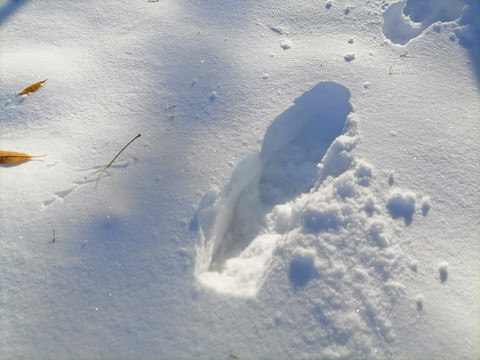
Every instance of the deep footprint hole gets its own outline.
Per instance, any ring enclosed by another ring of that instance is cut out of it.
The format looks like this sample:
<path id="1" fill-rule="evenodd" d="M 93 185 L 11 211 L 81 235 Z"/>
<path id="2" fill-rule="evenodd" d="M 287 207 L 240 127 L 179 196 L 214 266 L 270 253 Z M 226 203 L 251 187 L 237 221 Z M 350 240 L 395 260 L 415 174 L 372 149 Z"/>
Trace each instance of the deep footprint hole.
<path id="1" fill-rule="evenodd" d="M 248 174 L 252 179 L 244 188 L 238 191 L 238 198 L 227 200 L 233 208 L 227 224 L 223 224 L 224 232 L 216 234 L 215 241 L 220 242 L 215 247 L 210 266 L 210 270 L 221 269 L 227 260 L 240 254 L 265 228 L 265 218 L 276 205 L 285 203 L 309 191 L 318 180 L 318 165 L 336 138 L 343 134 L 348 115 L 352 110 L 349 102 L 350 94 L 346 88 L 334 82 L 322 82 L 295 100 L 294 104 L 277 117 L 268 128 L 262 144 L 260 159 L 263 163 L 258 175 Z M 247 177 L 243 172 L 252 171 L 250 166 L 240 163 L 232 176 L 229 186 L 238 182 L 237 178 Z"/>

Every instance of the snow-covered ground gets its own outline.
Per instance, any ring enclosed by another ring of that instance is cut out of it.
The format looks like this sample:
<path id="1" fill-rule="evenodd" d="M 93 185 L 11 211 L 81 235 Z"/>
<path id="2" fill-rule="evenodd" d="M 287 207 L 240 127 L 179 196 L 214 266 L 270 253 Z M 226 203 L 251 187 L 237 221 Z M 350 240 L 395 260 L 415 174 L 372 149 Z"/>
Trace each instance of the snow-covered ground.
<path id="1" fill-rule="evenodd" d="M 100 1 L 0 0 L 0 149 L 47 156 L 14 166 L 0 165 L 0 359 L 398 359 L 475 359 L 480 357 L 480 237 L 479 214 L 480 96 L 480 4 L 475 0 L 360 0 L 244 1 L 138 0 Z M 38 92 L 16 97 L 25 87 L 48 78 Z M 139 132 L 142 136 L 129 145 L 109 168 L 103 168 Z"/>

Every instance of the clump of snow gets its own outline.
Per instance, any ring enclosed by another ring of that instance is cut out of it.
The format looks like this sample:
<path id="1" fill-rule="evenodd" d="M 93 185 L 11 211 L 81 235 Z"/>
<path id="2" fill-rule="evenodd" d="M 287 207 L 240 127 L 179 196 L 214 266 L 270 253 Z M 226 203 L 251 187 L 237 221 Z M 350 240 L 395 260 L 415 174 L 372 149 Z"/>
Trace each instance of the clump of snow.
<path id="1" fill-rule="evenodd" d="M 423 296 L 422 295 L 418 295 L 420 296 L 417 296 L 416 302 L 416 306 L 418 311 L 422 311 L 424 307 L 424 302 L 425 300 Z"/>
<path id="2" fill-rule="evenodd" d="M 448 275 L 448 263 L 446 262 L 441 262 L 438 267 L 439 270 L 440 280 L 443 284 L 444 283 L 447 281 Z"/>
<path id="3" fill-rule="evenodd" d="M 423 196 L 421 208 L 422 214 L 423 216 L 427 216 L 431 208 L 431 200 L 429 196 L 425 196 L 424 198 Z"/>
<path id="4" fill-rule="evenodd" d="M 415 206 L 416 196 L 414 192 L 408 191 L 404 191 L 400 189 L 394 189 L 390 194 L 388 200 L 387 207 L 391 215 L 394 219 L 399 218 L 404 218 L 406 226 L 407 225 L 411 224 L 415 210 Z"/>
<path id="5" fill-rule="evenodd" d="M 354 60 L 355 58 L 355 54 L 353 53 L 349 54 L 348 54 L 344 56 L 344 58 L 346 62 L 350 62 Z"/>
<path id="6" fill-rule="evenodd" d="M 284 38 L 286 39 L 282 39 L 280 43 L 280 47 L 284 50 L 286 50 L 290 49 L 292 45 L 292 41 L 290 39 Z"/>
<path id="7" fill-rule="evenodd" d="M 210 94 L 209 101 L 210 99 L 210 103 L 211 102 L 215 101 L 217 97 L 217 93 L 216 91 L 212 91 Z"/>

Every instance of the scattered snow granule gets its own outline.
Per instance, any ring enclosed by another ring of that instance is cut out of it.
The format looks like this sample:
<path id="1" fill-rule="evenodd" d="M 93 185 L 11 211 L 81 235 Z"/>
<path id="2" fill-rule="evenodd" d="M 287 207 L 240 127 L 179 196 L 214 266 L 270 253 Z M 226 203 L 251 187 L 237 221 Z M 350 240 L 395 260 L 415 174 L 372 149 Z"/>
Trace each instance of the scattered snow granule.
<path id="1" fill-rule="evenodd" d="M 439 269 L 440 281 L 443 283 L 445 283 L 448 277 L 448 264 L 447 262 L 443 262 L 439 264 Z"/>
<path id="2" fill-rule="evenodd" d="M 421 208 L 422 214 L 424 217 L 428 215 L 428 211 L 429 212 L 431 208 L 430 203 L 430 198 L 427 196 L 426 196 L 422 199 L 423 201 L 423 203 Z"/>
<path id="3" fill-rule="evenodd" d="M 209 98 L 210 102 L 212 102 L 216 100 L 217 95 L 216 91 L 212 91 Z"/>
<path id="4" fill-rule="evenodd" d="M 346 62 L 350 62 L 354 60 L 355 58 L 355 54 L 353 53 L 349 54 L 348 54 L 344 56 L 344 58 Z"/>
<path id="5" fill-rule="evenodd" d="M 376 220 L 371 223 L 371 224 L 368 230 L 368 234 L 370 238 L 374 243 L 377 246 L 383 248 L 388 246 L 389 242 L 387 238 L 383 235 L 383 231 L 385 226 L 385 223 L 381 220 Z"/>
<path id="6" fill-rule="evenodd" d="M 354 39 L 352 38 L 351 37 L 348 41 L 349 44 L 353 44 L 354 43 Z"/>
<path id="7" fill-rule="evenodd" d="M 290 40 L 288 39 L 283 39 L 280 43 L 280 47 L 285 50 L 290 49 L 292 44 Z"/>
<path id="8" fill-rule="evenodd" d="M 420 296 L 417 296 L 416 303 L 416 307 L 418 311 L 422 311 L 424 306 L 424 297 L 422 295 L 418 295 Z"/>
<path id="9" fill-rule="evenodd" d="M 326 5 L 326 9 L 330 9 L 332 5 L 332 1 L 330 0 L 328 1 L 327 1 Z"/>
<path id="10" fill-rule="evenodd" d="M 264 73 L 266 74 L 263 74 L 262 79 L 268 79 L 270 75 L 268 73 Z"/>
<path id="11" fill-rule="evenodd" d="M 374 196 L 370 194 L 365 201 L 364 205 L 364 209 L 367 213 L 367 214 L 371 216 L 374 212 L 376 209 L 376 205 L 375 198 Z"/>
<path id="12" fill-rule="evenodd" d="M 355 176 L 358 180 L 359 185 L 364 186 L 368 186 L 372 177 L 373 167 L 369 163 L 360 160 L 357 164 L 355 171 Z"/>
<path id="13" fill-rule="evenodd" d="M 403 217 L 407 226 L 412 222 L 413 215 L 415 210 L 415 200 L 416 196 L 414 192 L 408 191 L 403 191 L 399 189 L 396 189 L 391 192 L 388 200 L 387 207 L 391 216 L 395 219 Z"/>
<path id="14" fill-rule="evenodd" d="M 389 186 L 393 186 L 393 185 L 395 182 L 394 176 L 394 172 L 392 170 L 388 176 L 388 184 Z"/>

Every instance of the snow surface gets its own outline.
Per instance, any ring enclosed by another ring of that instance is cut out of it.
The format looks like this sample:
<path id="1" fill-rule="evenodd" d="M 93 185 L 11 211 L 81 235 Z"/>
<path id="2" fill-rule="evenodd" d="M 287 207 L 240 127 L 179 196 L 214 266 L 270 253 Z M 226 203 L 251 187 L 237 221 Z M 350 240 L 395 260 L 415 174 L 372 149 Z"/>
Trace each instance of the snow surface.
<path id="1" fill-rule="evenodd" d="M 4 0 L 0 2 L 0 149 L 48 156 L 0 169 L 0 359 L 317 359 L 452 358 L 475 359 L 480 357 L 479 141 L 480 129 L 480 5 L 476 0 L 331 1 L 98 1 Z M 37 92 L 17 98 L 22 89 L 45 78 L 49 80 Z M 138 133 L 142 133 L 108 169 L 104 166 Z"/>

